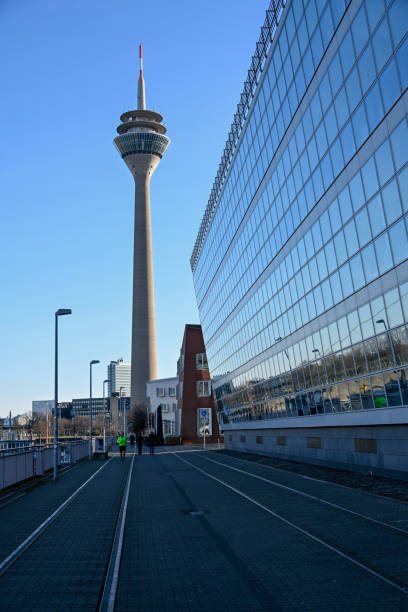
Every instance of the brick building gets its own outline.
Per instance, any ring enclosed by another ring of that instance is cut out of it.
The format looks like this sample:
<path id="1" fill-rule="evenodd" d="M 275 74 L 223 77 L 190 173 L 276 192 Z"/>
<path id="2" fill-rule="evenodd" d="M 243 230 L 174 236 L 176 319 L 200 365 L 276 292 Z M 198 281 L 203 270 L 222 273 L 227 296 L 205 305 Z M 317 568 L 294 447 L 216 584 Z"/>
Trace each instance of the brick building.
<path id="1" fill-rule="evenodd" d="M 177 364 L 178 388 L 178 408 L 181 412 L 181 433 L 184 443 L 197 443 L 202 442 L 205 428 L 206 440 L 213 442 L 217 441 L 219 436 L 218 422 L 215 411 L 214 401 L 212 393 L 210 374 L 208 367 L 201 325 L 186 324 L 179 360 Z"/>

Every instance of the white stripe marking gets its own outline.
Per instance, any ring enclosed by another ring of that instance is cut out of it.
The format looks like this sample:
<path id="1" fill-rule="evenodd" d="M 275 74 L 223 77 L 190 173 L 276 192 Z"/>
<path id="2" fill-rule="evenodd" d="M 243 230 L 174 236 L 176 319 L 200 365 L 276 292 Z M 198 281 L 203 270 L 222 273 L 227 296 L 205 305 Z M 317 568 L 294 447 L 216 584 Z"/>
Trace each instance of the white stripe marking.
<path id="1" fill-rule="evenodd" d="M 328 543 L 281 516 L 243 492 L 196 466 L 194 464 L 174 453 L 179 460 L 189 465 L 198 471 L 244 498 L 248 501 L 252 503 L 271 515 L 325 547 L 338 555 L 342 557 L 395 588 L 401 592 L 407 595 L 407 588 L 401 586 L 375 571 L 364 564 L 354 559 Z"/>

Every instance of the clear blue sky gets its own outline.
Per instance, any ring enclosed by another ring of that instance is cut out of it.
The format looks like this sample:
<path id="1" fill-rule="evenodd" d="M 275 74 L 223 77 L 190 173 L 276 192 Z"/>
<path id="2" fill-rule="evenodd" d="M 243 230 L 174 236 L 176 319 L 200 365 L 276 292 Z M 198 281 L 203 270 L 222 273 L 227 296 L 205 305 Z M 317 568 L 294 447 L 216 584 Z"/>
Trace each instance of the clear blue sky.
<path id="1" fill-rule="evenodd" d="M 0 0 L 0 87 L 1 142 L 0 153 L 1 241 L 0 285 L 1 297 L 0 336 L 0 367 L 1 377 L 0 416 L 29 411 L 32 400 L 53 398 L 53 374 L 54 310 L 72 307 L 73 315 L 60 319 L 60 400 L 89 395 L 88 361 L 98 358 L 102 363 L 94 368 L 94 395 L 101 395 L 108 361 L 121 357 L 130 361 L 133 180 L 112 143 L 121 113 L 136 106 L 138 67 L 138 43 L 143 42 L 147 108 L 162 112 L 172 142 L 151 181 L 152 225 L 159 377 L 174 376 L 185 323 L 199 322 L 189 262 L 195 239 L 269 0 L 158 1 L 151 3 L 132 0 Z"/>

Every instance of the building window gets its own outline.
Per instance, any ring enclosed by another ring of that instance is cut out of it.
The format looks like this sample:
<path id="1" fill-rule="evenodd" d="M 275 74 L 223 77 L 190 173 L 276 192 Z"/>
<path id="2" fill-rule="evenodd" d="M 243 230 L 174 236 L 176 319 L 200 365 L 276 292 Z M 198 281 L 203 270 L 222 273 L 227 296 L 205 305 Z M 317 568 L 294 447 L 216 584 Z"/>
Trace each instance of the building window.
<path id="1" fill-rule="evenodd" d="M 165 389 L 163 388 L 156 388 L 156 393 L 157 397 L 164 397 L 165 395 Z"/>
<path id="2" fill-rule="evenodd" d="M 169 411 L 169 407 L 168 404 L 161 404 L 162 412 L 162 413 L 166 413 Z"/>
<path id="3" fill-rule="evenodd" d="M 197 381 L 196 384 L 197 392 L 197 396 L 199 397 L 210 396 L 211 392 L 210 381 Z"/>
<path id="4" fill-rule="evenodd" d="M 169 387 L 168 391 L 168 395 L 171 397 L 175 397 L 176 395 L 176 388 L 174 387 Z"/>
<path id="5" fill-rule="evenodd" d="M 172 411 L 175 412 L 177 408 L 177 404 L 175 403 L 173 403 L 172 406 Z"/>
<path id="6" fill-rule="evenodd" d="M 207 358 L 205 353 L 198 353 L 200 354 L 196 354 L 196 369 L 200 369 L 198 370 L 204 369 L 208 369 L 208 365 Z"/>

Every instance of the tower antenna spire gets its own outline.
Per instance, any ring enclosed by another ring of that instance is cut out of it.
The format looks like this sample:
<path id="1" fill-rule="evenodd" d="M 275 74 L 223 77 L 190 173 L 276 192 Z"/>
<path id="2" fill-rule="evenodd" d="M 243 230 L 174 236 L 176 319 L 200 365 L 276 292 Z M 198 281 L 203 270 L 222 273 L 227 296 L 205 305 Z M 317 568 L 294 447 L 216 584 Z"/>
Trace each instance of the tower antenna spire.
<path id="1" fill-rule="evenodd" d="M 138 83 L 137 106 L 137 110 L 146 110 L 145 97 L 145 86 L 143 76 L 143 62 L 142 45 L 139 45 L 139 51 L 140 71 Z"/>

